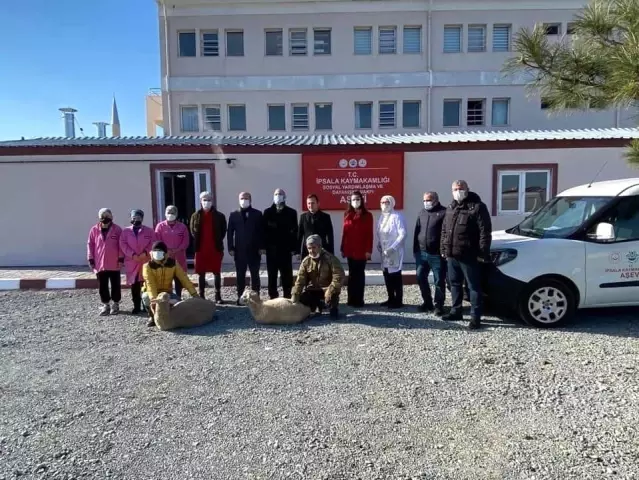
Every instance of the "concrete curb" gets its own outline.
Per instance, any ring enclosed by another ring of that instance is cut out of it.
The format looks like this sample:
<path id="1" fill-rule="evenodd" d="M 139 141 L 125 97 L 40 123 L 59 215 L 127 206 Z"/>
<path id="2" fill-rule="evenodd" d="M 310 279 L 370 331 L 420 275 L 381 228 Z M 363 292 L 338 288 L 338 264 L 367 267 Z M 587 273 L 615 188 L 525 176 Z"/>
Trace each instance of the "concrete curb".
<path id="1" fill-rule="evenodd" d="M 37 279 L 31 278 L 25 279 L 17 278 L 9 278 L 5 279 L 0 279 L 0 291 L 15 290 L 52 290 L 87 289 L 98 289 L 98 279 L 60 278 Z M 366 273 L 366 285 L 384 285 L 383 274 L 377 273 Z M 404 285 L 413 285 L 417 283 L 415 273 L 407 272 L 402 275 Z M 232 287 L 236 285 L 236 276 L 224 276 L 222 279 L 222 286 L 227 287 Z M 261 285 L 266 287 L 268 278 L 267 275 L 260 275 Z M 211 288 L 213 285 L 212 278 L 207 277 L 207 283 Z M 250 285 L 250 277 L 247 276 L 245 284 Z M 128 287 L 123 280 L 122 287 L 124 288 Z M 429 281 L 432 281 L 432 275 L 429 275 Z M 348 274 L 345 279 L 348 280 Z"/>

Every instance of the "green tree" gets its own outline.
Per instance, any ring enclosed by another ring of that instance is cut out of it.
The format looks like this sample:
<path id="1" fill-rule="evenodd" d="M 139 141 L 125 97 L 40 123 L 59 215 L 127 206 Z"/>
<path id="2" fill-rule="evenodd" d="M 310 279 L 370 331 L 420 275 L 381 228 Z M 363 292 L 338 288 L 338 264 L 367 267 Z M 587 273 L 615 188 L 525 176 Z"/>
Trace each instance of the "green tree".
<path id="1" fill-rule="evenodd" d="M 639 0 L 592 0 L 574 19 L 572 35 L 568 35 L 558 41 L 547 36 L 543 25 L 538 25 L 533 29 L 522 29 L 514 36 L 513 43 L 514 56 L 505 63 L 504 72 L 508 74 L 524 73 L 532 79 L 528 87 L 531 92 L 539 93 L 552 111 L 571 109 L 626 107 L 639 104 Z M 633 140 L 626 155 L 629 163 L 639 165 L 639 140 Z"/>

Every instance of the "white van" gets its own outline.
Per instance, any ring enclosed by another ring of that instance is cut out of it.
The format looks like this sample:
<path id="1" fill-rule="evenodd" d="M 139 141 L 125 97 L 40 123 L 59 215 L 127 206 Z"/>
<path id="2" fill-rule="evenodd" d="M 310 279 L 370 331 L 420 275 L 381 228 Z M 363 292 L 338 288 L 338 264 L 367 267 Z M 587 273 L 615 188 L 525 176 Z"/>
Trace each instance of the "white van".
<path id="1" fill-rule="evenodd" d="M 490 303 L 505 305 L 516 312 L 527 324 L 546 328 L 558 326 L 571 318 L 577 309 L 590 308 L 639 305 L 639 178 L 598 182 L 569 189 L 561 193 L 516 226 L 507 230 L 493 232 L 491 254 L 493 262 L 484 283 L 485 292 Z"/>

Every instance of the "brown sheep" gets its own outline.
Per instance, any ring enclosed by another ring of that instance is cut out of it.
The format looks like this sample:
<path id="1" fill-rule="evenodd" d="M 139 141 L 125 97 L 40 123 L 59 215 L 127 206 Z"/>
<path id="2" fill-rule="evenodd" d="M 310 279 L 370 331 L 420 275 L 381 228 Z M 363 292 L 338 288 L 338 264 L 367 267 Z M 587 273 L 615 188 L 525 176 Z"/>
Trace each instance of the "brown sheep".
<path id="1" fill-rule="evenodd" d="M 290 299 L 284 298 L 279 298 L 262 301 L 258 293 L 251 290 L 247 289 L 242 296 L 243 303 L 247 304 L 255 321 L 261 324 L 283 325 L 284 324 L 296 324 L 302 322 L 310 316 L 311 312 L 310 308 L 300 303 L 293 303 Z"/>
<path id="2" fill-rule="evenodd" d="M 205 325 L 213 320 L 216 307 L 215 303 L 208 300 L 197 297 L 189 298 L 176 304 L 172 308 L 169 302 L 170 296 L 166 293 L 160 293 L 157 298 L 156 303 L 154 318 L 156 326 L 161 330 L 169 330 L 179 328 L 187 328 Z"/>

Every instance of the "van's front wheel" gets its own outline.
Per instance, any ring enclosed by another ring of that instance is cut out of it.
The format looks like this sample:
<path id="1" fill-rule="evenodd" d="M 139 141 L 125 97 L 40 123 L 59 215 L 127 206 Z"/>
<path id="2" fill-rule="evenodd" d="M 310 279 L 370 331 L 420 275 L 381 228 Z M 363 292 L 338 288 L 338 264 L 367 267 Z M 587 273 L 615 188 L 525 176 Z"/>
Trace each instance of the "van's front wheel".
<path id="1" fill-rule="evenodd" d="M 576 309 L 576 301 L 574 293 L 571 290 L 564 282 L 552 278 L 542 279 L 531 282 L 524 291 L 520 299 L 518 308 L 520 317 L 528 324 L 540 328 L 552 328 L 564 324 L 574 316 Z"/>

